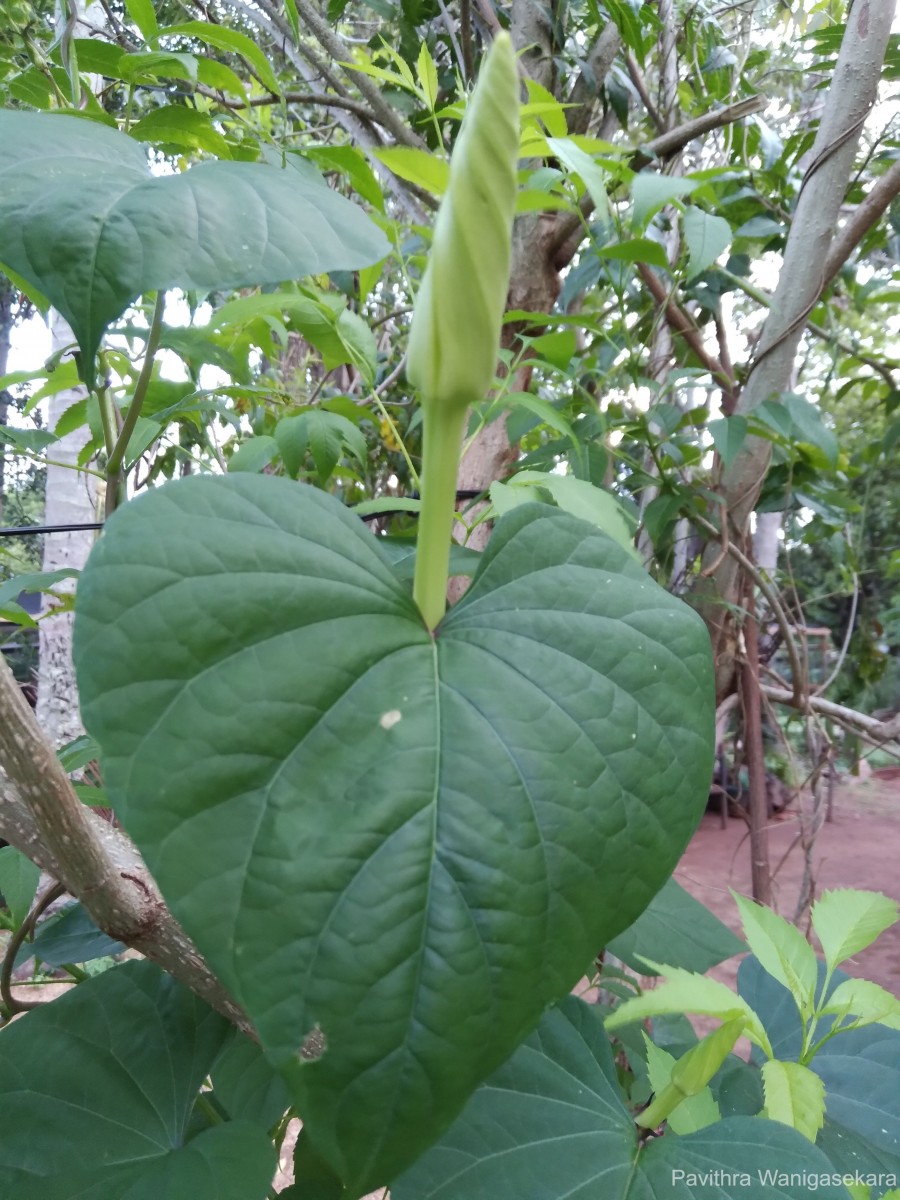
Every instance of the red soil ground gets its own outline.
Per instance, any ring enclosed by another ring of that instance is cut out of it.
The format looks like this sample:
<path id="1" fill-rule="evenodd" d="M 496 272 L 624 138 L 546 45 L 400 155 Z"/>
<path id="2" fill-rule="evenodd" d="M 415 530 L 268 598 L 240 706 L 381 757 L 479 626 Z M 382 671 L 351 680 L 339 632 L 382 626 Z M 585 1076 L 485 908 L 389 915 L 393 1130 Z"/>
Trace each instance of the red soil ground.
<path id="1" fill-rule="evenodd" d="M 835 789 L 832 823 L 824 823 L 813 851 L 815 892 L 845 887 L 879 891 L 900 902 L 900 769 L 876 773 L 863 782 L 849 777 Z M 740 923 L 728 887 L 748 896 L 751 892 L 749 843 L 745 821 L 731 817 L 723 830 L 718 814 L 707 813 L 675 873 L 676 880 L 740 935 Z M 769 855 L 774 877 L 775 907 L 784 917 L 793 919 L 803 871 L 803 854 L 798 841 L 798 816 L 793 807 L 769 825 Z M 896 995 L 900 993 L 900 923 L 882 935 L 875 944 L 842 967 L 851 975 L 872 979 Z M 733 959 L 711 972 L 731 985 L 734 981 L 739 959 Z"/>

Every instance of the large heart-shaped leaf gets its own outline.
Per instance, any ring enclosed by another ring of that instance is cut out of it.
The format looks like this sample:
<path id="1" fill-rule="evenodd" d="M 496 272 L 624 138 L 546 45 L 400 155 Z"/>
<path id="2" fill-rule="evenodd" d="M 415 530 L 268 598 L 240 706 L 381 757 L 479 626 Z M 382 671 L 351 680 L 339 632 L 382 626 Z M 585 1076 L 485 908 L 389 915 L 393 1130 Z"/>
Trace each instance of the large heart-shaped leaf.
<path id="1" fill-rule="evenodd" d="M 772 1197 L 793 1200 L 813 1192 L 830 1200 L 849 1200 L 845 1187 L 822 1178 L 834 1174 L 830 1162 L 806 1138 L 786 1126 L 756 1117 L 730 1118 L 683 1137 L 668 1133 L 641 1146 L 633 1120 L 621 1100 L 609 1043 L 596 1012 L 571 996 L 543 1017 L 536 1033 L 475 1093 L 464 1112 L 439 1143 L 391 1187 L 392 1200 L 610 1200 L 768 1200 Z M 802 1181 L 816 1177 L 807 1188 Z"/>
<path id="2" fill-rule="evenodd" d="M 250 163 L 206 162 L 180 174 L 150 176 L 144 149 L 134 140 L 103 125 L 69 116 L 0 111 L 0 262 L 38 288 L 68 320 L 82 350 L 85 381 L 92 384 L 94 355 L 105 329 L 139 294 L 174 287 L 203 291 L 277 282 L 339 269 L 353 269 L 375 262 L 390 249 L 382 233 L 356 206 L 305 172 Z"/>
<path id="3" fill-rule="evenodd" d="M 186 479 L 139 498 L 113 517 L 81 579 L 75 649 L 86 724 L 99 741 L 110 795 L 177 915 L 250 1015 L 274 1064 L 288 1067 L 308 1135 L 353 1190 L 382 1184 L 410 1163 L 452 1120 L 472 1090 L 532 1030 L 548 1003 L 566 993 L 602 946 L 635 919 L 670 873 L 705 804 L 711 767 L 712 695 L 708 635 L 696 614 L 654 584 L 628 554 L 593 526 L 542 505 L 519 508 L 499 522 L 469 591 L 432 637 L 375 538 L 332 497 L 282 479 L 241 475 Z"/>
<path id="4" fill-rule="evenodd" d="M 0 1195 L 18 1200 L 156 1200 L 264 1200 L 275 1169 L 275 1152 L 263 1131 L 243 1121 L 219 1125 L 186 1142 L 187 1123 L 199 1089 L 231 1029 L 227 1022 L 151 963 L 132 962 L 109 970 L 56 1001 L 33 1010 L 0 1035 Z"/>

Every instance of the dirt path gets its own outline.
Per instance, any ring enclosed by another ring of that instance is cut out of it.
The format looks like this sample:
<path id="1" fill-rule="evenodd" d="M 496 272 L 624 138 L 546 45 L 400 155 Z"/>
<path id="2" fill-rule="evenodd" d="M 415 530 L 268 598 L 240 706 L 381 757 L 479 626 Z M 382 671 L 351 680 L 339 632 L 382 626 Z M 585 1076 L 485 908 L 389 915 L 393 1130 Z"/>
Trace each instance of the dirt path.
<path id="1" fill-rule="evenodd" d="M 833 822 L 824 824 L 815 848 L 815 876 L 817 893 L 834 888 L 849 887 L 880 891 L 900 902 L 900 779 L 880 779 L 877 775 L 863 782 L 850 779 L 836 789 Z M 724 830 L 717 814 L 706 814 L 674 875 L 678 882 L 740 934 L 735 905 L 727 888 L 750 895 L 750 861 L 746 825 L 741 819 L 730 819 Z M 802 851 L 796 843 L 798 832 L 797 816 L 789 809 L 785 819 L 773 821 L 770 827 L 770 862 L 776 874 L 774 885 L 777 911 L 789 919 L 793 917 L 803 871 Z M 843 967 L 849 974 L 869 978 L 895 994 L 900 994 L 900 923 Z M 732 960 L 711 973 L 732 984 L 739 960 Z"/>

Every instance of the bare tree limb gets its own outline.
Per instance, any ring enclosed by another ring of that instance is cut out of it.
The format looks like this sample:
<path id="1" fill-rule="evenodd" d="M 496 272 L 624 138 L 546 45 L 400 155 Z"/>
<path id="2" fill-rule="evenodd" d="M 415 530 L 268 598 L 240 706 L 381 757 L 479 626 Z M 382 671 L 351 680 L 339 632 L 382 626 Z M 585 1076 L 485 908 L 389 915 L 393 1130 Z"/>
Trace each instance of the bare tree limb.
<path id="1" fill-rule="evenodd" d="M 712 110 L 652 139 L 634 151 L 629 164 L 636 171 L 658 159 L 668 158 L 680 151 L 696 138 L 712 130 L 740 120 L 765 107 L 765 97 L 755 96 L 735 104 Z M 586 192 L 579 205 L 579 213 L 562 213 L 558 219 L 551 245 L 551 252 L 558 267 L 565 266 L 575 252 L 582 239 L 585 221 L 590 217 L 594 207 L 591 197 Z"/>
<path id="2" fill-rule="evenodd" d="M 568 111 L 567 120 L 570 134 L 585 134 L 590 126 L 600 89 L 609 72 L 622 45 L 622 40 L 617 25 L 610 19 L 599 35 L 588 55 L 582 72 L 569 93 L 568 104 L 576 106 Z"/>
<path id="3" fill-rule="evenodd" d="M 734 411 L 749 413 L 761 402 L 788 390 L 797 348 L 809 315 L 823 291 L 824 270 L 856 152 L 862 126 L 875 101 L 894 8 L 893 3 L 863 3 L 852 6 L 813 150 L 813 160 L 801 188 L 775 294 L 746 383 Z M 717 666 L 717 694 L 721 696 L 731 689 L 734 669 L 733 638 L 730 631 L 729 607 L 738 593 L 740 567 L 730 555 L 718 564 L 707 601 L 702 590 L 698 596 L 710 630 Z M 771 443 L 765 439 L 750 436 L 723 476 L 720 485 L 722 499 L 738 530 L 745 529 L 757 500 L 770 459 Z M 719 552 L 712 546 L 706 551 L 709 560 Z"/>
<path id="4" fill-rule="evenodd" d="M 125 837 L 88 810 L 79 800 L 51 745 L 47 742 L 5 660 L 0 655 L 0 764 L 7 778 L 0 780 L 0 829 L 7 840 L 52 873 L 81 902 L 101 929 L 152 959 L 245 1031 L 251 1031 L 249 1021 L 205 964 L 198 951 L 173 918 L 139 854 Z"/>
<path id="5" fill-rule="evenodd" d="M 345 110 L 355 114 L 364 120 L 371 121 L 373 118 L 366 105 L 350 98 L 325 93 L 288 91 L 280 95 L 272 94 L 252 97 L 244 100 L 232 100 L 222 93 L 199 83 L 194 89 L 195 92 L 214 100 L 225 108 L 235 111 L 251 108 L 271 106 L 283 103 L 325 107 Z"/>
<path id="6" fill-rule="evenodd" d="M 875 718 L 818 696 L 813 695 L 805 698 L 805 702 L 812 711 L 830 718 L 860 734 L 876 744 L 888 743 L 900 739 L 900 716 L 894 716 L 888 721 L 880 721 Z M 789 689 L 763 684 L 762 690 L 771 700 L 794 708 L 793 696 Z"/>
<path id="7" fill-rule="evenodd" d="M 367 102 L 374 117 L 400 144 L 418 148 L 427 148 L 423 140 L 412 131 L 392 106 L 382 96 L 375 82 L 361 72 L 354 72 L 354 84 Z M 298 16 L 337 66 L 346 60 L 348 52 L 345 44 L 333 31 L 325 18 L 311 0 L 295 0 Z"/>
<path id="8" fill-rule="evenodd" d="M 662 278 L 658 275 L 646 263 L 637 263 L 638 271 L 644 283 L 657 305 L 662 309 L 669 328 L 683 339 L 701 363 L 729 397 L 736 387 L 736 381 L 719 360 L 706 349 L 701 332 L 693 321 L 677 304 Z"/>
<path id="9" fill-rule="evenodd" d="M 823 288 L 830 284 L 865 235 L 877 222 L 900 192 L 900 160 L 897 160 L 879 179 L 833 238 L 823 270 Z"/>

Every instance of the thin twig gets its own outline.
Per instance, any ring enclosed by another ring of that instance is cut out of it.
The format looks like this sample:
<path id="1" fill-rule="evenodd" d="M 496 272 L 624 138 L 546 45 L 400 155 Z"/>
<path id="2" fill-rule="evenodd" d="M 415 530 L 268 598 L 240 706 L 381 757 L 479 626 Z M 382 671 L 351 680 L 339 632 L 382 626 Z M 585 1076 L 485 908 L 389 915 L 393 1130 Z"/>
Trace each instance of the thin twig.
<path id="1" fill-rule="evenodd" d="M 37 1007 L 44 1002 L 39 1000 L 29 1001 L 19 999 L 13 996 L 11 991 L 12 975 L 19 949 L 33 931 L 40 916 L 53 902 L 65 894 L 66 888 L 60 883 L 54 883 L 44 894 L 27 915 L 18 929 L 13 933 L 6 949 L 0 973 L 0 997 L 11 1014 L 28 1011 Z"/>
<path id="2" fill-rule="evenodd" d="M 35 1000 L 21 1000 L 11 994 L 12 976 L 18 951 L 27 938 L 33 931 L 39 917 L 53 902 L 66 893 L 66 887 L 57 882 L 48 889 L 27 915 L 18 929 L 13 933 L 7 946 L 0 972 L 0 997 L 11 1015 L 31 1010 L 40 1006 L 45 1001 Z"/>

